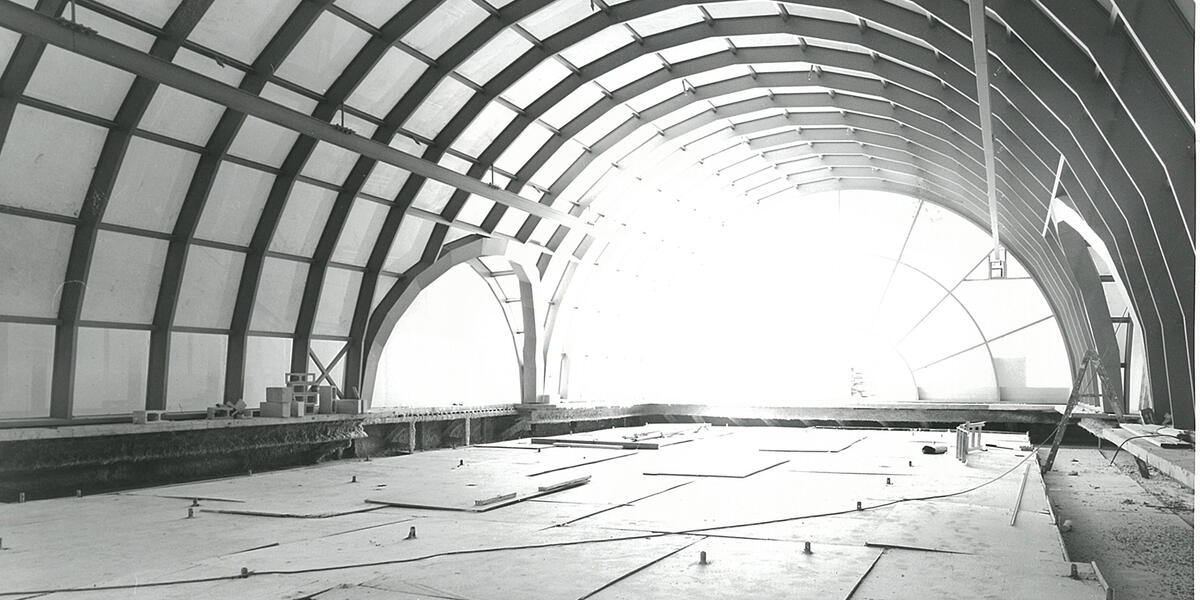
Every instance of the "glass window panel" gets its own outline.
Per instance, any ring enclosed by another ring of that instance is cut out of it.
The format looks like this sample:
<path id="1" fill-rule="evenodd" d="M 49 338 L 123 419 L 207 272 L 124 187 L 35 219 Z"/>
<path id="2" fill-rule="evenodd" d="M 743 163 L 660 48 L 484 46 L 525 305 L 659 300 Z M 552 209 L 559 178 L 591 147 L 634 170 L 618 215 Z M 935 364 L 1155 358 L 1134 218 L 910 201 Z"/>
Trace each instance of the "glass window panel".
<path id="1" fill-rule="evenodd" d="M 245 75 L 244 71 L 230 66 L 211 57 L 200 54 L 184 48 L 180 48 L 173 59 L 174 64 L 196 72 L 207 77 L 215 79 L 235 87 L 239 86 Z"/>
<path id="2" fill-rule="evenodd" d="M 703 16 L 697 8 L 692 6 L 682 6 L 647 15 L 630 21 L 629 25 L 642 37 L 646 37 L 688 25 L 704 21 Z"/>
<path id="3" fill-rule="evenodd" d="M 1017 280 L 987 280 L 963 282 L 954 292 L 976 319 L 985 336 L 989 339 L 1001 335 L 1050 315 L 1051 311 L 1036 284 L 1030 278 Z"/>
<path id="4" fill-rule="evenodd" d="M 389 275 L 379 275 L 372 301 L 371 310 L 374 311 L 385 296 L 400 279 Z"/>
<path id="5" fill-rule="evenodd" d="M 103 230 L 99 232 L 85 292 L 81 317 L 86 320 L 149 324 L 152 320 L 168 244 L 166 240 L 155 239 Z"/>
<path id="6" fill-rule="evenodd" d="M 330 12 L 323 12 L 279 67 L 276 73 L 279 77 L 323 94 L 350 62 L 370 37 L 367 32 Z"/>
<path id="7" fill-rule="evenodd" d="M 456 172 L 462 174 L 466 174 L 474 164 L 470 162 L 451 154 L 445 154 L 438 162 L 438 164 Z"/>
<path id="8" fill-rule="evenodd" d="M 569 95 L 543 114 L 542 120 L 555 128 L 562 129 L 572 120 L 604 97 L 603 93 L 595 85 L 583 85 L 572 91 Z"/>
<path id="9" fill-rule="evenodd" d="M 431 13 L 402 38 L 405 43 L 417 49 L 430 58 L 437 58 L 487 17 L 488 13 L 470 0 L 445 0 Z"/>
<path id="10" fill-rule="evenodd" d="M 484 281 L 467 265 L 457 265 L 425 288 L 403 315 L 387 341 L 380 360 L 373 400 L 373 407 L 464 404 L 471 405 L 520 402 L 519 372 L 510 332 L 501 310 Z"/>
<path id="11" fill-rule="evenodd" d="M 413 201 L 412 206 L 419 209 L 434 213 L 440 213 L 446 205 L 456 189 L 439 181 L 427 180 Z"/>
<path id="12" fill-rule="evenodd" d="M 954 299 L 948 299 L 939 304 L 897 347 L 912 368 L 919 368 L 961 350 L 984 341 L 968 313 Z"/>
<path id="13" fill-rule="evenodd" d="M 279 167 L 286 158 L 299 134 L 251 116 L 246 116 L 229 150 L 229 154 L 274 167 Z"/>
<path id="14" fill-rule="evenodd" d="M 596 81 L 605 89 L 612 91 L 616 91 L 634 81 L 662 69 L 662 64 L 657 57 L 651 54 L 641 56 L 618 67 L 599 77 Z"/>
<path id="15" fill-rule="evenodd" d="M 294 186 L 281 215 L 280 221 L 270 246 L 270 250 L 311 258 L 321 235 L 336 198 L 334 191 L 298 182 Z"/>
<path id="16" fill-rule="evenodd" d="M 547 241 L 557 228 L 557 224 L 552 221 L 541 219 L 538 223 L 530 239 L 534 243 L 544 246 Z"/>
<path id="17" fill-rule="evenodd" d="M 327 269 L 320 297 L 313 332 L 318 335 L 332 335 L 343 336 L 348 334 L 356 303 L 363 273 L 333 267 Z"/>
<path id="18" fill-rule="evenodd" d="M 393 241 L 383 266 L 384 270 L 396 273 L 402 273 L 417 263 L 423 253 L 425 245 L 434 227 L 434 222 L 410 216 L 405 216 Z"/>
<path id="19" fill-rule="evenodd" d="M 364 184 L 361 192 L 389 200 L 394 200 L 401 190 L 408 177 L 409 173 L 399 168 L 384 162 L 377 162 Z"/>
<path id="20" fill-rule="evenodd" d="M 518 114 L 498 102 L 493 101 L 488 103 L 471 124 L 463 132 L 453 144 L 453 148 L 471 156 L 476 157 L 508 126 Z"/>
<path id="21" fill-rule="evenodd" d="M 980 347 L 948 359 L 924 369 L 920 369 L 913 372 L 918 388 L 919 400 L 993 402 L 997 400 L 994 371 L 986 349 Z"/>
<path id="22" fill-rule="evenodd" d="M 404 128 L 419 135 L 432 139 L 436 137 L 443 127 L 473 95 L 473 90 L 454 79 L 444 78 L 404 124 Z"/>
<path id="23" fill-rule="evenodd" d="M 520 108 L 526 108 L 543 94 L 567 77 L 571 75 L 571 71 L 555 60 L 548 59 L 541 62 L 518 80 L 504 92 L 503 97 Z"/>
<path id="24" fill-rule="evenodd" d="M 890 194 L 844 191 L 839 194 L 839 231 L 847 249 L 863 254 L 894 258 L 899 255 L 918 207 L 918 202 L 910 198 Z"/>
<path id="25" fill-rule="evenodd" d="M 387 2 L 381 2 L 377 0 L 337 0 L 335 4 L 376 27 L 382 26 L 402 9 L 409 4 L 410 0 L 394 0 Z"/>
<path id="26" fill-rule="evenodd" d="M 130 141 L 127 151 L 121 165 L 103 218 L 103 222 L 123 225 L 166 233 L 171 232 L 199 160 L 199 155 L 135 136 Z"/>
<path id="27" fill-rule="evenodd" d="M 991 245 L 989 236 L 977 227 L 951 211 L 926 201 L 922 207 L 904 250 L 904 261 L 922 269 L 947 287 L 952 287 L 975 266 Z"/>
<path id="28" fill-rule="evenodd" d="M 426 69 L 425 64 L 408 54 L 392 46 L 384 55 L 361 82 L 347 99 L 347 104 L 373 115 L 382 118 L 394 107 Z"/>
<path id="29" fill-rule="evenodd" d="M 189 36 L 190 40 L 246 63 L 252 63 L 269 42 L 301 0 L 284 0 L 264 4 L 261 0 L 216 0 Z"/>
<path id="30" fill-rule="evenodd" d="M 517 173 L 528 159 L 548 140 L 554 135 L 550 130 L 536 123 L 531 123 L 500 156 L 495 162 L 495 166 L 499 169 L 511 173 Z"/>
<path id="31" fill-rule="evenodd" d="M 457 220 L 472 224 L 473 225 L 480 226 L 488 213 L 495 203 L 485 198 L 472 194 L 468 198 L 463 207 L 457 216 Z"/>
<path id="32" fill-rule="evenodd" d="M 580 21 L 597 11 L 590 0 L 557 0 L 520 21 L 520 25 L 540 40 L 544 40 L 556 33 Z"/>
<path id="33" fill-rule="evenodd" d="M 600 58 L 609 54 L 635 41 L 623 26 L 613 26 L 605 29 L 564 50 L 561 54 L 570 63 L 581 68 Z"/>
<path id="34" fill-rule="evenodd" d="M 285 375 L 291 371 L 291 351 L 292 341 L 290 337 L 276 337 L 248 336 L 246 348 L 246 365 L 242 398 L 250 408 L 265 402 L 266 387 L 280 387 L 284 385 Z"/>
<path id="35" fill-rule="evenodd" d="M 269 173 L 226 161 L 219 168 L 197 227 L 196 237 L 203 239 L 245 246 L 249 246 L 251 239 L 275 178 Z"/>
<path id="36" fill-rule="evenodd" d="M 74 382 L 73 414 L 77 416 L 121 414 L 145 408 L 145 400 L 150 331 L 107 329 L 82 327 L 79 329 Z"/>
<path id="37" fill-rule="evenodd" d="M 38 325 L 18 323 L 0 323 L 0 377 L 3 377 L 4 385 L 0 387 L 0 419 L 49 417 L 49 413 L 55 329 L 53 325 Z"/>
<path id="38" fill-rule="evenodd" d="M 295 324 L 303 295 L 308 268 L 307 264 L 268 256 L 265 260 L 251 321 L 250 329 L 257 331 L 292 334 L 295 328 Z"/>
<path id="39" fill-rule="evenodd" d="M 0 256 L 6 257 L 0 264 L 0 314 L 7 315 L 46 317 L 56 317 L 68 258 L 74 231 L 70 225 L 0 213 Z"/>
<path id="40" fill-rule="evenodd" d="M 222 403 L 225 399 L 223 389 L 226 355 L 227 335 L 173 332 L 171 338 L 166 409 L 170 411 L 203 411 L 209 406 Z"/>
<path id="41" fill-rule="evenodd" d="M 626 103 L 630 108 L 639 113 L 668 100 L 684 93 L 684 89 L 681 81 L 669 81 L 654 88 L 631 99 Z"/>
<path id="42" fill-rule="evenodd" d="M 230 326 L 245 257 L 242 253 L 202 246 L 192 245 L 189 250 L 176 311 L 176 325 L 184 326 L 226 329 Z"/>
<path id="43" fill-rule="evenodd" d="M 1108 307 L 1109 316 L 1125 316 L 1128 311 L 1128 307 L 1125 301 L 1121 288 L 1121 284 L 1114 282 L 1102 282 L 1102 288 L 1105 294 L 1106 303 Z"/>
<path id="44" fill-rule="evenodd" d="M 493 77 L 531 48 L 532 44 L 511 29 L 504 29 L 485 44 L 458 67 L 456 71 L 468 79 L 480 85 L 484 85 Z"/>
<path id="45" fill-rule="evenodd" d="M 201 146 L 206 145 L 225 108 L 221 106 L 167 86 L 159 86 L 139 125 L 140 129 Z"/>
<path id="46" fill-rule="evenodd" d="M 302 175 L 340 186 L 345 180 L 359 155 L 343 148 L 322 141 L 318 142 L 301 172 Z"/>
<path id="47" fill-rule="evenodd" d="M 546 161 L 530 180 L 534 184 L 549 189 L 561 176 L 585 151 L 584 147 L 572 140 L 561 146 L 550 159 Z"/>
<path id="48" fill-rule="evenodd" d="M 345 223 L 332 256 L 334 261 L 361 266 L 365 266 L 390 207 L 373 201 L 356 198 Z"/>
<path id="49" fill-rule="evenodd" d="M 1051 318 L 1020 331 L 996 340 L 989 344 L 994 358 L 1003 400 L 1028 402 L 1056 398 L 1059 403 L 1064 403 L 1072 385 L 1071 367 L 1057 322 Z"/>
<path id="50" fill-rule="evenodd" d="M 77 216 L 89 185 L 96 161 L 105 139 L 106 130 L 78 121 L 24 106 L 17 106 L 4 144 L 0 151 L 0 202 L 7 205 L 72 216 Z"/>

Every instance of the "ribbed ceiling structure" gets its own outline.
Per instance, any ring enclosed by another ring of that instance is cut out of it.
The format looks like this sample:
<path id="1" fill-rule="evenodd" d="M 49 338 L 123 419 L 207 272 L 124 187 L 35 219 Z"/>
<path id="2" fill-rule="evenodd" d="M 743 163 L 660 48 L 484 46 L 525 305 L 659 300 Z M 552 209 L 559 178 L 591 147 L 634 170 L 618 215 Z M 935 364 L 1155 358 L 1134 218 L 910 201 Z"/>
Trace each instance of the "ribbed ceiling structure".
<path id="1" fill-rule="evenodd" d="M 958 0 L 678 1 L 316 0 L 0 1 L 0 139 L 0 271 L 5 279 L 0 326 L 53 356 L 43 417 L 72 418 L 98 346 L 146 357 L 140 380 L 147 407 L 161 407 L 200 357 L 217 356 L 226 398 L 242 398 L 267 339 L 290 339 L 290 370 L 310 370 L 310 348 L 343 348 L 344 387 L 359 386 L 398 300 L 446 250 L 483 238 L 535 253 L 543 329 L 552 330 L 559 300 L 576 272 L 601 249 L 640 234 L 607 217 L 637 204 L 620 192 L 628 178 L 716 178 L 743 201 L 832 189 L 896 191 L 950 208 L 987 228 L 989 212 L 968 3 Z M 1052 194 L 1075 210 L 1109 251 L 1145 337 L 1147 366 L 1155 402 L 1172 408 L 1178 425 L 1192 426 L 1195 230 L 1194 8 L 1164 0 L 986 0 L 986 43 L 995 139 L 1000 240 L 1035 276 L 1056 314 L 1074 363 L 1100 342 L 1050 213 Z M 121 332 L 97 342 L 97 331 Z"/>

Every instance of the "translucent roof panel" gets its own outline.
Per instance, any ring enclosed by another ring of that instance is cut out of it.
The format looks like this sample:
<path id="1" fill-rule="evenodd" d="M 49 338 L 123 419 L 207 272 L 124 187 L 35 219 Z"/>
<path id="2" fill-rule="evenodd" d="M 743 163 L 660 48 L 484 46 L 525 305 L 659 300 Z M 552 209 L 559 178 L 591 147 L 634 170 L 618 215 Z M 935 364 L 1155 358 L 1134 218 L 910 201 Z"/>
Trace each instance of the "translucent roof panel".
<path id="1" fill-rule="evenodd" d="M 280 217 L 278 226 L 270 246 L 271 250 L 304 257 L 311 258 L 324 228 L 325 223 L 334 204 L 336 192 L 297 181 Z"/>
<path id="2" fill-rule="evenodd" d="M 392 165 L 382 162 L 377 162 L 373 168 L 362 188 L 362 192 L 368 194 L 389 200 L 393 200 L 402 188 L 408 177 L 409 173 Z"/>
<path id="3" fill-rule="evenodd" d="M 412 203 L 413 207 L 433 213 L 440 213 L 447 203 L 455 191 L 455 188 L 434 180 L 427 180 L 420 190 Z"/>
<path id="4" fill-rule="evenodd" d="M 39 325 L 20 323 L 0 323 L 0 351 L 7 359 L 0 363 L 0 377 L 4 377 L 6 385 L 0 387 L 0 419 L 21 418 L 49 418 L 55 327 L 51 325 Z"/>
<path id="5" fill-rule="evenodd" d="M 246 63 L 252 63 L 293 11 L 301 0 L 283 0 L 265 3 L 260 0 L 215 0 L 191 34 L 188 39 Z"/>
<path id="6" fill-rule="evenodd" d="M 486 43 L 459 66 L 457 72 L 476 84 L 483 85 L 533 46 L 533 44 L 511 29 L 504 29 Z"/>
<path id="7" fill-rule="evenodd" d="M 11 30 L 0 28 L 0 64 L 7 65 L 21 37 L 19 34 Z"/>
<path id="8" fill-rule="evenodd" d="M 189 249 L 176 310 L 175 325 L 224 329 L 230 326 L 245 257 L 243 253 L 197 245 L 192 245 Z"/>
<path id="9" fill-rule="evenodd" d="M 695 6 L 681 6 L 654 13 L 630 21 L 628 25 L 642 37 L 647 37 L 667 31 L 703 21 L 703 14 Z"/>
<path id="10" fill-rule="evenodd" d="M 641 56 L 620 66 L 596 79 L 597 83 L 609 91 L 615 91 L 631 83 L 663 68 L 662 63 L 654 54 Z"/>
<path id="11" fill-rule="evenodd" d="M 472 194 L 467 199 L 463 207 L 457 216 L 457 219 L 476 226 L 480 226 L 490 210 L 496 203 L 480 196 Z"/>
<path id="12" fill-rule="evenodd" d="M 544 40 L 556 33 L 586 18 L 597 11 L 591 0 L 556 0 L 522 20 L 518 23 L 539 40 Z"/>
<path id="13" fill-rule="evenodd" d="M 452 146 L 454 149 L 474 157 L 478 156 L 516 117 L 517 113 L 501 103 L 493 101 L 488 103 L 471 124 L 465 129 Z"/>
<path id="14" fill-rule="evenodd" d="M 76 394 L 72 408 L 73 414 L 79 416 L 117 414 L 127 415 L 133 410 L 145 408 L 146 385 L 149 357 L 149 331 L 81 327 L 78 332 L 74 385 L 76 389 L 87 390 L 85 394 Z"/>
<path id="15" fill-rule="evenodd" d="M 149 324 L 153 317 L 161 275 L 166 256 L 168 241 L 101 230 L 98 234 L 92 263 L 87 282 L 81 317 L 86 320 Z"/>
<path id="16" fill-rule="evenodd" d="M 106 119 L 112 119 L 120 107 L 130 86 L 135 79 L 134 75 L 91 60 L 74 53 L 50 45 L 45 50 L 26 89 L 29 96 Z"/>
<path id="17" fill-rule="evenodd" d="M 570 63 L 581 68 L 629 44 L 634 43 L 634 39 L 623 26 L 612 26 L 592 35 L 564 50 L 561 54 Z"/>
<path id="18" fill-rule="evenodd" d="M 121 12 L 157 27 L 162 27 L 177 9 L 182 0 L 161 0 L 157 2 L 145 2 L 141 0 L 104 0 L 103 4 Z"/>
<path id="19" fill-rule="evenodd" d="M 507 89 L 502 97 L 521 108 L 525 108 L 543 94 L 564 79 L 571 75 L 571 71 L 558 62 L 551 58 L 540 63 Z"/>
<path id="20" fill-rule="evenodd" d="M 411 0 L 394 0 L 387 2 L 381 2 L 377 0 L 336 0 L 335 5 L 342 8 L 376 27 L 380 27 L 409 4 Z"/>
<path id="21" fill-rule="evenodd" d="M 989 339 L 1005 334 L 1051 315 L 1051 311 L 1036 284 L 1031 279 L 963 281 L 955 290 L 954 294 L 971 312 L 980 315 L 977 319 L 980 327 Z"/>
<path id="22" fill-rule="evenodd" d="M 225 161 L 219 168 L 197 227 L 196 236 L 201 239 L 217 241 L 242 246 L 248 246 L 275 179 L 273 175 L 260 170 Z"/>
<path id="23" fill-rule="evenodd" d="M 86 123 L 19 104 L 16 109 L 3 146 L 0 150 L 0 201 L 6 205 L 71 216 L 78 215 L 80 206 L 84 203 L 95 165 L 108 130 Z"/>
<path id="24" fill-rule="evenodd" d="M 898 344 L 898 348 L 912 368 L 919 368 L 945 358 L 952 354 L 985 342 L 976 327 L 973 319 L 959 303 L 953 300 L 948 300 L 940 303 Z"/>
<path id="25" fill-rule="evenodd" d="M 301 302 L 304 296 L 304 288 L 309 265 L 300 262 L 272 257 L 265 257 L 263 268 L 250 325 L 250 330 L 257 331 L 292 334 L 294 330 Z"/>
<path id="26" fill-rule="evenodd" d="M 404 36 L 401 40 L 418 50 L 428 57 L 436 59 L 487 17 L 488 13 L 470 0 L 443 0 L 438 7 Z"/>
<path id="27" fill-rule="evenodd" d="M 363 273 L 334 267 L 330 267 L 327 271 L 319 300 L 313 334 L 343 336 L 348 334 Z"/>
<path id="28" fill-rule="evenodd" d="M 339 186 L 343 183 L 360 155 L 323 141 L 318 142 L 301 172 L 302 175 Z"/>
<path id="29" fill-rule="evenodd" d="M 434 89 L 421 105 L 415 110 L 410 118 L 405 122 L 404 127 L 408 130 L 431 139 L 435 138 L 444 126 L 471 97 L 475 93 L 472 89 L 454 79 L 445 78 Z"/>
<path id="30" fill-rule="evenodd" d="M 265 387 L 279 386 L 279 374 L 291 371 L 290 361 L 292 341 L 290 337 L 251 336 L 247 337 L 246 348 L 245 381 L 242 399 L 251 407 L 256 406 L 265 401 Z"/>
<path id="31" fill-rule="evenodd" d="M 166 86 L 159 86 L 154 95 L 139 125 L 140 129 L 162 135 L 199 146 L 206 145 L 225 109 L 219 105 Z M 179 118 L 179 115 L 188 115 L 188 118 Z"/>
<path id="32" fill-rule="evenodd" d="M 583 112 L 605 97 L 602 91 L 594 85 L 584 85 L 577 88 L 542 115 L 542 120 L 551 126 L 560 129 Z"/>
<path id="33" fill-rule="evenodd" d="M 358 266 L 365 266 L 370 255 L 390 207 L 373 201 L 357 198 L 354 203 L 344 225 L 333 253 L 332 260 Z"/>
<path id="34" fill-rule="evenodd" d="M 383 268 L 388 271 L 395 273 L 402 273 L 415 264 L 420 258 L 430 234 L 435 226 L 433 222 L 407 215 L 402 221 L 385 260 Z"/>
<path id="35" fill-rule="evenodd" d="M 8 258 L 0 265 L 0 281 L 5 282 L 0 297 L 0 314 L 33 317 L 56 317 L 60 298 L 59 287 L 63 282 L 69 254 L 60 250 L 71 246 L 74 230 L 72 225 L 0 213 L 0 253 Z"/>
<path id="36" fill-rule="evenodd" d="M 554 134 L 548 129 L 536 123 L 532 123 L 523 131 L 495 162 L 495 166 L 500 169 L 512 173 L 517 172 L 534 153 Z"/>
<path id="37" fill-rule="evenodd" d="M 928 265 L 928 273 L 944 285 L 951 288 L 972 269 L 990 248 L 990 239 L 984 232 L 943 208 L 931 203 L 925 203 L 914 225 L 903 255 L 904 260 L 913 264 Z M 946 251 L 952 248 L 956 250 L 952 255 Z"/>
<path id="38" fill-rule="evenodd" d="M 385 116 L 399 101 L 426 69 L 425 64 L 414 57 L 394 47 L 387 51 L 347 99 L 347 104 L 381 118 Z"/>
<path id="39" fill-rule="evenodd" d="M 230 154 L 274 167 L 280 166 L 298 137 L 297 133 L 247 115 L 229 150 Z"/>
<path id="40" fill-rule="evenodd" d="M 278 68 L 276 74 L 282 78 L 322 94 L 343 71 L 370 36 L 366 31 L 331 13 L 325 12 L 320 15 L 317 20 Z"/>
<path id="41" fill-rule="evenodd" d="M 199 333 L 172 332 L 171 336 L 170 359 L 171 368 L 168 377 L 166 408 L 173 411 L 202 411 L 223 397 L 227 336 Z"/>
<path id="42" fill-rule="evenodd" d="M 199 159 L 199 155 L 170 146 L 135 137 L 130 142 L 112 191 L 104 217 L 104 222 L 117 224 L 166 233 L 171 232 Z"/>
<path id="43" fill-rule="evenodd" d="M 705 8 L 714 19 L 721 19 L 760 16 L 778 16 L 782 4 L 758 0 L 707 4 Z"/>

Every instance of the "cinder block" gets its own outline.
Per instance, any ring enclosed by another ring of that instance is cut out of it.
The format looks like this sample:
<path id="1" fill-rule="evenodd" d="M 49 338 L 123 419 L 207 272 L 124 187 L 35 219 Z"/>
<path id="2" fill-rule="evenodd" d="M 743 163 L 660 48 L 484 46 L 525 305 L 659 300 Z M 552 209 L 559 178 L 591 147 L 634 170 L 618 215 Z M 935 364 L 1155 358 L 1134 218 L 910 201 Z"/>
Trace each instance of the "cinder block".
<path id="1" fill-rule="evenodd" d="M 361 414 L 361 399 L 340 399 L 334 401 L 334 412 L 340 414 Z"/>
<path id="2" fill-rule="evenodd" d="M 166 411 L 160 410 L 137 410 L 132 412 L 132 422 L 135 424 L 142 424 L 165 421 L 165 415 Z"/>
<path id="3" fill-rule="evenodd" d="M 263 417 L 274 417 L 278 418 L 291 416 L 291 403 L 284 403 L 268 402 L 260 405 L 259 410 L 259 415 Z"/>
<path id="4" fill-rule="evenodd" d="M 206 419 L 227 418 L 232 418 L 232 412 L 229 408 L 218 406 L 207 407 L 207 412 Z"/>
<path id="5" fill-rule="evenodd" d="M 309 382 L 310 384 L 315 381 L 315 374 L 311 373 L 287 373 L 285 382 L 289 385 L 298 382 Z"/>
<path id="6" fill-rule="evenodd" d="M 276 403 L 286 403 L 291 401 L 292 389 L 285 387 L 266 387 L 266 401 Z"/>
<path id="7" fill-rule="evenodd" d="M 322 414 L 330 414 L 334 412 L 334 405 L 333 407 L 334 397 L 332 386 L 318 386 L 318 412 Z"/>

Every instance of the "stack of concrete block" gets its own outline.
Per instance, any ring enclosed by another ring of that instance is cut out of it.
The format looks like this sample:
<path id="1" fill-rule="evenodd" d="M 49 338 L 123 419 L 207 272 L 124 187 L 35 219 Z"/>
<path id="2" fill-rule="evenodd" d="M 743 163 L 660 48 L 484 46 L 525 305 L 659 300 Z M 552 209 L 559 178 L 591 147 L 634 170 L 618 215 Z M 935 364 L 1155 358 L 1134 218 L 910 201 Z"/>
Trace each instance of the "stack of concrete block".
<path id="1" fill-rule="evenodd" d="M 334 414 L 337 401 L 333 386 L 317 385 L 315 375 L 311 373 L 288 373 L 285 377 L 285 385 L 281 387 L 266 387 L 266 401 L 260 405 L 260 416 L 269 417 L 297 417 L 309 414 Z"/>

